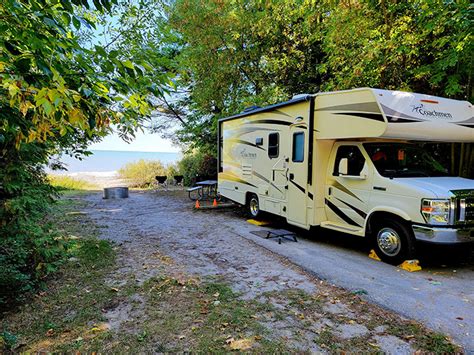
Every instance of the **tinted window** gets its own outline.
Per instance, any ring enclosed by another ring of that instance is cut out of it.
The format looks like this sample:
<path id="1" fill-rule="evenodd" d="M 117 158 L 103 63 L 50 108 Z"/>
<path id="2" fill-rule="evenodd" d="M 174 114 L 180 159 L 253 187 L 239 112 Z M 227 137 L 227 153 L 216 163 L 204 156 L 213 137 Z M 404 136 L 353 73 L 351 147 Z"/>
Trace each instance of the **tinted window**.
<path id="1" fill-rule="evenodd" d="M 292 161 L 295 162 L 303 162 L 304 160 L 304 132 L 298 132 L 293 134 L 293 144 Z"/>
<path id="2" fill-rule="evenodd" d="M 339 165 L 341 158 L 348 158 L 348 175 L 355 176 L 359 176 L 363 168 L 365 161 L 365 159 L 362 154 L 360 150 L 357 146 L 340 146 L 337 151 L 333 173 L 334 176 L 338 176 Z"/>
<path id="3" fill-rule="evenodd" d="M 277 158 L 279 155 L 279 133 L 270 133 L 268 139 L 268 156 L 271 158 Z"/>
<path id="4" fill-rule="evenodd" d="M 434 159 L 427 150 L 415 144 L 397 143 L 368 143 L 363 145 L 380 175 L 387 177 L 427 177 L 448 176 L 447 169 Z"/>

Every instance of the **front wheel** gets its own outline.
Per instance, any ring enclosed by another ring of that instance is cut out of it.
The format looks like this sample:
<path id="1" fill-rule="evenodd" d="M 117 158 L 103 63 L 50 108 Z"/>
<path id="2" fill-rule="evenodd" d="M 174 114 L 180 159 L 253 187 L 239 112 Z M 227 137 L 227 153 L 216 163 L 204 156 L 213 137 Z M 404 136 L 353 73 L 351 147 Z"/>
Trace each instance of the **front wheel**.
<path id="1" fill-rule="evenodd" d="M 253 218 L 257 218 L 260 214 L 259 202 L 258 197 L 254 194 L 252 194 L 249 199 L 248 202 L 248 212 L 250 217 Z"/>
<path id="2" fill-rule="evenodd" d="M 400 265 L 403 261 L 413 259 L 416 253 L 416 245 L 414 236 L 408 225 L 400 221 L 393 219 L 383 219 L 374 227 L 372 235 L 374 249 L 381 260 L 393 265 Z"/>

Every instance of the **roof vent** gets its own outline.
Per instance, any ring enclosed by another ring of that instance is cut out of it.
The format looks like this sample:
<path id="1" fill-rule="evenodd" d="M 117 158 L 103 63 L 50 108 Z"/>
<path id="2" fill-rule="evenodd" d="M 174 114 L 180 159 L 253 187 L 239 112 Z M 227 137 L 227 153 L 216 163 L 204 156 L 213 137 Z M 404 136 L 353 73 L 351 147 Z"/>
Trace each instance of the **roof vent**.
<path id="1" fill-rule="evenodd" d="M 302 94 L 297 94 L 292 97 L 292 101 L 293 100 L 304 98 L 310 96 L 310 94 L 306 94 L 304 93 Z"/>
<path id="2" fill-rule="evenodd" d="M 260 106 L 253 105 L 253 106 L 246 107 L 243 111 L 244 113 L 252 111 L 260 108 Z"/>

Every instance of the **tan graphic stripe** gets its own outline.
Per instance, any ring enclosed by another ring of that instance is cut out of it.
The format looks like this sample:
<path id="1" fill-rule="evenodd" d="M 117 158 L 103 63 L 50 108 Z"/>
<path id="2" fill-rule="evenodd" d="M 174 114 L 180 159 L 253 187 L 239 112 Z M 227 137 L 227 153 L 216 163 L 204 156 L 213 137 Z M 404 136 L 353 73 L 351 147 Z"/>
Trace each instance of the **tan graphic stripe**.
<path id="1" fill-rule="evenodd" d="M 315 111 L 356 111 L 365 112 L 376 113 L 380 113 L 380 111 L 379 107 L 376 102 L 367 102 L 365 103 L 360 103 L 352 104 L 340 105 L 332 106 L 321 108 L 316 109 Z"/>
<path id="2" fill-rule="evenodd" d="M 224 173 L 220 173 L 218 176 L 219 180 L 224 180 L 244 184 L 257 188 L 256 186 L 232 174 Z"/>
<path id="3" fill-rule="evenodd" d="M 337 181 L 335 181 L 333 185 L 333 187 L 334 187 L 357 199 L 362 202 L 364 202 L 352 192 Z"/>
<path id="4" fill-rule="evenodd" d="M 244 140 L 238 139 L 228 139 L 228 141 L 233 143 L 245 145 L 253 147 L 261 150 L 265 150 L 264 148 L 255 144 Z"/>

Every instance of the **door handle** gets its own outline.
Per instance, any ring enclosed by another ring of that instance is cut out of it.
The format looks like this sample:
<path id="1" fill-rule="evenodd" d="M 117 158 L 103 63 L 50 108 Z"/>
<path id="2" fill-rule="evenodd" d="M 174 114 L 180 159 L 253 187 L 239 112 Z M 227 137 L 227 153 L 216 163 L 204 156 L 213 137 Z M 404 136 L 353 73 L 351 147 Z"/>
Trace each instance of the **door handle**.
<path id="1" fill-rule="evenodd" d="M 328 189 L 328 195 L 331 195 L 332 191 L 332 189 L 330 186 Z"/>
<path id="2" fill-rule="evenodd" d="M 294 175 L 295 174 L 291 173 L 289 175 L 289 180 L 293 180 L 294 179 Z"/>

